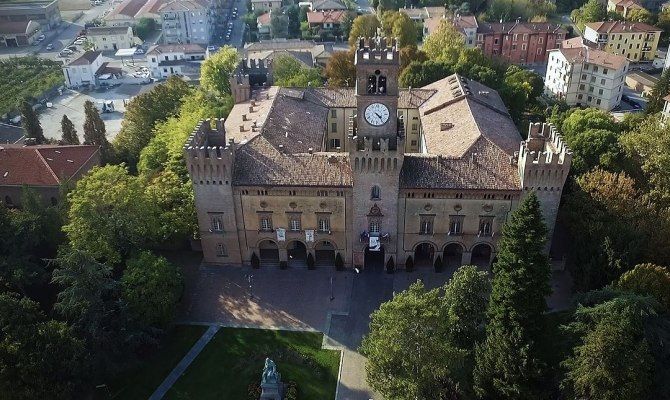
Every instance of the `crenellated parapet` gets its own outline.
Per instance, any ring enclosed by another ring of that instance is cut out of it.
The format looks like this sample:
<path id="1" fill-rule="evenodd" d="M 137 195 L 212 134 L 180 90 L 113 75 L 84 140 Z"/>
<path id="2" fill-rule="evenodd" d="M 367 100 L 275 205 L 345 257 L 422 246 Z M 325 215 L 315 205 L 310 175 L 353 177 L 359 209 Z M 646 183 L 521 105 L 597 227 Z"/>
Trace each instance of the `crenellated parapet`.
<path id="1" fill-rule="evenodd" d="M 564 141 L 557 129 L 552 124 L 544 123 L 531 123 L 529 129 L 528 139 L 521 142 L 518 157 L 518 167 L 521 183 L 524 190 L 561 190 L 568 175 L 572 159 L 572 152 Z"/>
<path id="2" fill-rule="evenodd" d="M 399 57 L 399 50 L 397 46 L 397 39 L 393 38 L 389 39 L 384 37 L 375 37 L 369 38 L 359 37 L 358 42 L 358 46 L 356 50 L 356 64 L 364 63 L 368 60 L 376 64 L 385 64 L 394 65 L 398 63 Z"/>
<path id="3" fill-rule="evenodd" d="M 223 118 L 214 120 L 208 119 L 199 122 L 187 140 L 183 148 L 189 175 L 194 184 L 229 184 L 232 178 L 232 169 L 237 145 L 232 138 L 226 142 L 226 135 Z"/>

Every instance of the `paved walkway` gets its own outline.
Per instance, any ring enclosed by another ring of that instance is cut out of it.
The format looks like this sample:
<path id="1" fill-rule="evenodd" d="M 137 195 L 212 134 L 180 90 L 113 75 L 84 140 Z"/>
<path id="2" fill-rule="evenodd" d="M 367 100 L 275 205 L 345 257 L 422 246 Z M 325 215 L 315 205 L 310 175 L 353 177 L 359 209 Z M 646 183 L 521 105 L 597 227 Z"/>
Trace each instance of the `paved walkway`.
<path id="1" fill-rule="evenodd" d="M 175 367 L 159 386 L 150 397 L 149 400 L 161 400 L 193 361 L 216 334 L 220 328 L 219 326 L 210 326 L 184 357 Z"/>

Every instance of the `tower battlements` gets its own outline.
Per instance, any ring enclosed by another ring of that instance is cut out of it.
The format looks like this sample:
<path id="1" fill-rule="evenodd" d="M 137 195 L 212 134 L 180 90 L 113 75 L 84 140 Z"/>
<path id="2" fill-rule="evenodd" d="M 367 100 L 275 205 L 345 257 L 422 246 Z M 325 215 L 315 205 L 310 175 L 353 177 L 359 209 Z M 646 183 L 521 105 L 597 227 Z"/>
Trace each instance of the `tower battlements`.
<path id="1" fill-rule="evenodd" d="M 367 38 L 359 37 L 358 42 L 358 46 L 356 50 L 355 61 L 356 65 L 359 65 L 367 63 L 395 65 L 399 65 L 399 51 L 397 47 L 397 41 L 395 38 L 389 39 L 382 37 Z"/>
<path id="2" fill-rule="evenodd" d="M 519 175 L 524 190 L 530 190 L 534 188 L 538 190 L 560 190 L 566 179 L 571 165 L 572 153 L 558 131 L 552 124 L 544 123 L 532 123 L 529 128 L 528 139 L 521 142 L 518 157 L 518 165 Z"/>
<path id="3" fill-rule="evenodd" d="M 186 162 L 190 177 L 194 183 L 221 184 L 228 184 L 232 176 L 232 168 L 237 145 L 232 138 L 226 144 L 226 137 L 223 118 L 213 120 L 209 119 L 203 120 L 198 123 L 183 147 Z M 212 128 L 212 121 L 215 125 L 215 129 Z"/>

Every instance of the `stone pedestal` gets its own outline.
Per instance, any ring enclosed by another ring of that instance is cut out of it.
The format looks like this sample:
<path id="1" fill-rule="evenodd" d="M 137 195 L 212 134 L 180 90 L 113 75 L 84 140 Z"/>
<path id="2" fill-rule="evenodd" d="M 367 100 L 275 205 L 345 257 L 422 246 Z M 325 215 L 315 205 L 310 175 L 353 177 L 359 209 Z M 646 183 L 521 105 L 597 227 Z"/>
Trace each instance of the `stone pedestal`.
<path id="1" fill-rule="evenodd" d="M 262 391 L 261 395 L 260 400 L 283 400 L 283 383 L 279 382 L 273 383 L 262 383 L 261 386 Z"/>

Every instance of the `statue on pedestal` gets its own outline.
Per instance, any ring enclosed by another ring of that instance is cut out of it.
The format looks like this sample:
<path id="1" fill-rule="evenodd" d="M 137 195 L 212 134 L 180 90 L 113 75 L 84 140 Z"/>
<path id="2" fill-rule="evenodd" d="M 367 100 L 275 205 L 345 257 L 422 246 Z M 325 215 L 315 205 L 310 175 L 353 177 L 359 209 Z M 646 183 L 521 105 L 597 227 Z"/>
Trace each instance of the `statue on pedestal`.
<path id="1" fill-rule="evenodd" d="M 282 400 L 284 386 L 281 381 L 281 374 L 277 371 L 276 364 L 270 359 L 266 357 L 264 368 L 261 379 L 261 389 L 262 391 L 260 399 L 263 400 Z"/>

